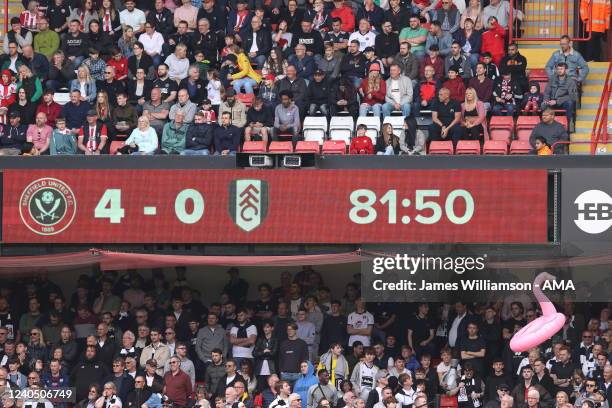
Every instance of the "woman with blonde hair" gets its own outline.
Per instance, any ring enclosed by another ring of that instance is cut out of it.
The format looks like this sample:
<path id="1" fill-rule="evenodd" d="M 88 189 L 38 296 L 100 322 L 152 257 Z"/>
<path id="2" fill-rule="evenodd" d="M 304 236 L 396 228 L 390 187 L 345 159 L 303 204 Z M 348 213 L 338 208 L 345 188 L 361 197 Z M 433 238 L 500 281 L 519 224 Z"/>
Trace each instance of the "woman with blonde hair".
<path id="1" fill-rule="evenodd" d="M 28 346 L 28 353 L 32 361 L 39 359 L 45 361 L 48 357 L 48 349 L 44 339 L 43 331 L 38 327 L 34 326 L 30 331 L 29 341 Z"/>
<path id="2" fill-rule="evenodd" d="M 483 144 L 489 137 L 486 125 L 486 110 L 483 103 L 478 98 L 475 89 L 470 87 L 466 89 L 464 102 L 461 106 L 462 110 L 462 121 L 463 135 L 462 139 L 467 140 L 479 140 Z"/>
<path id="3" fill-rule="evenodd" d="M 359 110 L 359 116 L 367 116 L 368 112 L 372 112 L 374 117 L 380 118 L 382 106 L 385 102 L 386 91 L 386 82 L 381 79 L 380 70 L 381 69 L 378 63 L 374 63 L 370 67 L 368 78 L 361 82 L 359 90 L 362 100 Z"/>
<path id="4" fill-rule="evenodd" d="M 232 75 L 231 73 L 232 85 L 236 93 L 240 93 L 243 87 L 246 94 L 254 94 L 253 87 L 256 86 L 261 81 L 261 77 L 252 67 L 249 58 L 239 46 L 233 45 L 231 48 L 231 54 L 236 55 L 239 71 Z"/>
<path id="5" fill-rule="evenodd" d="M 121 408 L 123 405 L 121 399 L 117 395 L 117 388 L 114 382 L 106 382 L 103 387 L 102 394 L 96 401 L 94 405 L 95 408 Z"/>
<path id="6" fill-rule="evenodd" d="M 95 102 L 96 94 L 97 90 L 95 81 L 91 78 L 89 70 L 86 66 L 82 65 L 77 69 L 77 78 L 71 81 L 70 91 L 79 90 L 81 94 L 81 100 L 91 103 Z"/>
<path id="7" fill-rule="evenodd" d="M 377 155 L 398 155 L 400 152 L 400 141 L 398 136 L 393 133 L 393 126 L 389 123 L 385 123 L 382 128 L 379 136 L 376 141 L 375 151 Z"/>
<path id="8" fill-rule="evenodd" d="M 128 58 L 135 54 L 133 52 L 133 47 L 137 40 L 134 34 L 133 27 L 127 25 L 123 31 L 122 35 L 119 39 L 117 43 L 122 55 Z"/>
<path id="9" fill-rule="evenodd" d="M 131 154 L 138 155 L 152 155 L 158 150 L 158 139 L 157 134 L 153 127 L 151 127 L 147 116 L 145 115 L 138 118 L 138 126 L 132 132 L 125 142 L 125 146 L 129 146 L 132 150 Z"/>
<path id="10" fill-rule="evenodd" d="M 471 19 L 474 24 L 474 28 L 477 32 L 483 29 L 483 9 L 480 0 L 469 0 L 468 5 L 464 11 L 461 15 L 460 22 L 460 28 L 463 29 L 465 28 L 465 19 Z"/>
<path id="11" fill-rule="evenodd" d="M 33 75 L 33 73 L 27 65 L 24 64 L 19 66 L 18 71 L 18 81 L 16 85 L 17 92 L 22 88 L 26 91 L 26 95 L 31 103 L 35 103 L 39 101 L 43 94 L 43 89 L 42 84 L 39 78 Z"/>

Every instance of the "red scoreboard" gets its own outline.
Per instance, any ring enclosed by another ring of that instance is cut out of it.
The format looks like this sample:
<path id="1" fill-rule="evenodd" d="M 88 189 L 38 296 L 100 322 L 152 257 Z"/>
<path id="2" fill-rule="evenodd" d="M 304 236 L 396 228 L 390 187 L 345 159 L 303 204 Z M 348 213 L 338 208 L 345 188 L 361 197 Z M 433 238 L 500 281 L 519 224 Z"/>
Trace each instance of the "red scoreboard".
<path id="1" fill-rule="evenodd" d="M 281 170 L 48 170 L 7 170 L 3 172 L 3 243 L 340 243 L 511 243 L 534 244 L 547 243 L 547 170 Z"/>

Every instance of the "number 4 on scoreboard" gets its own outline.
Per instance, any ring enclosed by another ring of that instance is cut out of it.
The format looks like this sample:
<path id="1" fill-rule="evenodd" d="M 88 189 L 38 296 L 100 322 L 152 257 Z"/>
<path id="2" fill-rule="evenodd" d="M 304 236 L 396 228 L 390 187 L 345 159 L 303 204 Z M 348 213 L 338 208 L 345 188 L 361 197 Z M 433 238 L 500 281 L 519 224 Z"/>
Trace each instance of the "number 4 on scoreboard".
<path id="1" fill-rule="evenodd" d="M 111 223 L 121 223 L 121 219 L 125 217 L 125 210 L 121 206 L 121 189 L 106 189 L 95 208 L 94 213 L 94 218 L 108 218 Z"/>

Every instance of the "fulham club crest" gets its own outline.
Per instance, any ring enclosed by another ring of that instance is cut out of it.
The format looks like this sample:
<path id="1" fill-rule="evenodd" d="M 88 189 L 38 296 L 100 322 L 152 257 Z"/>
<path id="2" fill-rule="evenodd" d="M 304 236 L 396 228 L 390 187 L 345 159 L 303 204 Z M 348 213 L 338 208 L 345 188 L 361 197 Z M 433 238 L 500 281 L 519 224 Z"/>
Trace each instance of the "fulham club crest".
<path id="1" fill-rule="evenodd" d="M 229 188 L 229 212 L 232 219 L 236 225 L 245 231 L 249 232 L 258 227 L 263 221 L 267 215 L 268 205 L 268 185 L 266 181 L 250 179 L 240 179 L 231 181 Z"/>
<path id="2" fill-rule="evenodd" d="M 76 213 L 76 201 L 73 193 L 69 186 L 61 180 L 53 178 L 41 178 L 30 183 L 24 190 L 21 196 L 19 204 L 20 215 L 23 222 L 30 230 L 39 235 L 55 235 L 65 230 L 72 222 Z"/>

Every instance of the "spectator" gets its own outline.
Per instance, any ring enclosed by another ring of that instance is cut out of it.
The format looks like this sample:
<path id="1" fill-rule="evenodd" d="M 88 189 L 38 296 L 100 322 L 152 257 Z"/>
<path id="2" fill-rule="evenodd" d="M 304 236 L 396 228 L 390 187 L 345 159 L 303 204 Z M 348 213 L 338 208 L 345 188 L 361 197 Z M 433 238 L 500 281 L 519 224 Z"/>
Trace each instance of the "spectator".
<path id="1" fill-rule="evenodd" d="M 174 120 L 176 112 L 180 110 L 184 112 L 185 116 L 183 121 L 187 124 L 192 123 L 197 110 L 197 106 L 189 99 L 189 95 L 187 89 L 182 89 L 178 91 L 178 99 L 176 103 L 171 107 L 168 116 L 170 120 Z"/>
<path id="2" fill-rule="evenodd" d="M 300 111 L 300 117 L 304 117 L 302 113 L 306 111 L 307 97 L 307 85 L 305 80 L 297 77 L 297 71 L 295 66 L 289 65 L 287 68 L 287 76 L 284 78 L 276 82 L 275 91 L 279 96 L 282 91 L 290 91 L 293 95 L 293 101 Z"/>
<path id="3" fill-rule="evenodd" d="M 381 59 L 384 68 L 388 68 L 392 62 L 394 57 L 399 51 L 399 42 L 400 40 L 397 34 L 393 32 L 393 27 L 390 21 L 384 21 L 382 24 L 382 30 L 376 37 L 374 47 L 374 51 L 377 57 Z"/>
<path id="4" fill-rule="evenodd" d="M 330 81 L 337 79 L 340 73 L 341 63 L 341 59 L 334 51 L 334 46 L 332 43 L 326 42 L 324 48 L 325 49 L 323 57 L 319 59 L 316 64 L 319 70 L 324 72 L 327 80 Z"/>
<path id="5" fill-rule="evenodd" d="M 312 80 L 312 77 L 315 70 L 315 62 L 313 57 L 307 55 L 306 51 L 306 47 L 302 44 L 298 44 L 295 48 L 295 54 L 289 57 L 288 63 L 292 65 L 296 68 L 298 78 L 301 78 L 308 81 Z"/>
<path id="6" fill-rule="evenodd" d="M 535 147 L 535 139 L 538 135 L 544 137 L 547 142 L 552 147 L 556 141 L 565 141 L 569 140 L 567 132 L 563 125 L 556 121 L 555 120 L 555 112 L 550 108 L 545 108 L 542 113 L 542 120 L 532 131 L 530 138 L 530 143 Z M 554 146 L 554 154 L 561 154 L 565 151 L 565 147 L 562 145 Z M 554 373 L 551 369 L 551 374 L 555 374 Z"/>
<path id="7" fill-rule="evenodd" d="M 507 71 L 511 72 L 513 78 L 517 81 L 523 92 L 528 92 L 527 74 L 526 76 L 527 61 L 525 57 L 521 55 L 518 49 L 518 45 L 515 43 L 511 43 L 508 47 L 508 51 L 501 61 L 501 67 L 502 71 Z"/>
<path id="8" fill-rule="evenodd" d="M 448 79 L 444 82 L 442 86 L 450 91 L 452 99 L 460 103 L 465 99 L 465 87 L 463 79 L 460 78 L 456 66 L 451 66 L 448 71 Z"/>
<path id="9" fill-rule="evenodd" d="M 23 45 L 31 45 L 33 41 L 33 33 L 23 27 L 19 18 L 20 17 L 14 17 L 10 19 L 11 28 L 6 34 L 3 46 L 4 52 L 5 54 L 9 54 L 10 49 L 9 44 L 13 43 L 16 44 L 15 51 L 21 53 Z M 16 72 L 16 69 L 13 71 Z"/>
<path id="10" fill-rule="evenodd" d="M 444 58 L 450 54 L 452 42 L 452 37 L 449 33 L 442 30 L 441 26 L 441 22 L 436 20 L 431 23 L 425 46 L 426 50 L 430 50 L 433 45 L 437 46 L 439 54 Z"/>
<path id="11" fill-rule="evenodd" d="M 144 23 L 144 32 L 139 37 L 137 41 L 143 44 L 143 48 L 146 54 L 152 58 L 154 66 L 158 66 L 161 62 L 162 54 L 162 48 L 164 44 L 164 38 L 162 34 L 156 31 L 154 23 L 148 21 Z"/>
<path id="12" fill-rule="evenodd" d="M 105 32 L 100 29 L 100 22 L 97 20 L 92 20 L 89 24 L 89 31 L 87 34 L 87 39 L 89 44 L 98 50 L 101 50 L 101 56 L 104 61 L 106 61 L 110 55 L 109 49 L 111 48 L 113 40 Z"/>
<path id="13" fill-rule="evenodd" d="M 171 79 L 179 83 L 180 81 L 188 76 L 189 60 L 187 56 L 187 45 L 180 43 L 176 47 L 174 53 L 169 55 L 164 62 L 168 67 L 170 80 Z"/>
<path id="14" fill-rule="evenodd" d="M 150 331 L 150 339 L 151 343 L 142 349 L 140 360 L 140 366 L 143 367 L 148 364 L 150 359 L 155 360 L 155 369 L 154 373 L 161 376 L 163 373 L 163 367 L 170 357 L 169 349 L 165 344 L 161 343 L 161 338 L 160 329 L 156 328 L 152 328 Z"/>
<path id="15" fill-rule="evenodd" d="M 90 75 L 89 70 L 86 66 L 82 65 L 77 69 L 77 78 L 71 81 L 70 90 L 71 92 L 76 90 L 80 90 L 80 95 L 81 101 L 86 102 L 93 103 L 95 99 L 97 90 L 95 81 Z"/>
<path id="16" fill-rule="evenodd" d="M 124 4 L 125 4 L 125 9 L 120 12 L 120 21 L 124 31 L 125 31 L 128 26 L 133 29 L 134 36 L 140 35 L 144 30 L 144 26 L 146 19 L 145 13 L 141 10 L 135 7 L 135 0 L 126 0 Z"/>
<path id="17" fill-rule="evenodd" d="M 416 15 L 410 16 L 409 25 L 401 30 L 399 38 L 400 43 L 408 43 L 410 46 L 410 52 L 416 56 L 417 60 L 422 61 L 426 54 L 425 48 L 428 32 L 425 28 L 422 27 L 419 17 Z"/>
<path id="18" fill-rule="evenodd" d="M 2 70 L 9 70 L 13 74 L 17 74 L 19 66 L 25 64 L 25 62 L 21 55 L 17 51 L 17 43 L 11 42 L 8 46 L 8 53 L 0 57 L 1 65 Z"/>
<path id="19" fill-rule="evenodd" d="M 215 395 L 217 391 L 223 384 L 219 382 L 223 379 L 225 381 L 224 377 L 226 373 L 225 360 L 224 362 L 222 351 L 221 349 L 213 349 L 210 354 L 210 361 L 204 361 L 207 363 L 206 368 L 205 377 L 204 377 L 207 388 L 209 395 Z"/>
<path id="20" fill-rule="evenodd" d="M 116 79 L 116 72 L 114 66 L 108 65 L 104 71 L 104 80 L 96 84 L 99 96 L 99 92 L 105 92 L 108 98 L 109 104 L 116 105 L 117 98 L 117 94 L 126 93 L 126 89 L 123 81 Z M 130 102 L 137 103 L 138 98 L 136 98 L 136 80 L 142 88 L 141 93 L 147 88 L 147 96 L 150 92 L 151 83 L 144 78 L 144 70 L 140 67 L 137 71 L 137 79 L 127 83 L 132 87 L 129 91 L 130 97 Z M 142 71 L 139 75 L 138 71 Z"/>
<path id="21" fill-rule="evenodd" d="M 101 26 L 101 31 L 113 42 L 117 41 L 120 37 L 122 27 L 121 25 L 119 12 L 118 12 L 113 3 L 112 0 L 102 0 L 98 15 Z M 90 30 L 91 32 L 91 25 Z"/>
<path id="22" fill-rule="evenodd" d="M 240 93 L 243 87 L 246 94 L 253 94 L 253 89 L 261 80 L 261 76 L 253 70 L 249 58 L 239 46 L 235 45 L 231 47 L 231 54 L 237 56 L 238 71 L 232 75 L 227 79 L 231 79 L 233 87 L 236 93 Z"/>
<path id="23" fill-rule="evenodd" d="M 401 73 L 400 65 L 394 64 L 390 66 L 390 77 L 386 82 L 386 101 L 382 108 L 383 117 L 390 116 L 391 112 L 401 110 L 404 117 L 410 116 L 410 107 L 413 97 L 413 89 L 411 79 Z"/>
<path id="24" fill-rule="evenodd" d="M 81 95 L 80 90 L 76 89 L 70 92 L 70 101 L 63 106 L 60 115 L 66 119 L 66 127 L 71 130 L 74 135 L 78 134 L 80 127 L 85 123 L 86 115 L 90 108 L 89 102 L 81 100 Z"/>
<path id="25" fill-rule="evenodd" d="M 496 17 L 492 16 L 487 19 L 487 30 L 482 35 L 481 54 L 489 53 L 495 65 L 499 65 L 505 54 L 504 49 L 505 37 L 506 35 L 504 27 L 499 23 Z M 508 2 L 503 0 L 503 4 Z M 497 1 L 499 0 L 492 0 Z"/>
<path id="26" fill-rule="evenodd" d="M 98 15 L 96 10 L 94 10 L 93 1 L 91 0 L 84 0 L 79 7 L 72 8 L 72 11 L 68 18 L 71 22 L 75 20 L 79 22 L 79 30 L 84 33 L 87 34 L 89 30 L 89 23 L 94 20 L 98 20 Z"/>
<path id="27" fill-rule="evenodd" d="M 485 108 L 487 112 L 491 110 L 491 101 L 493 93 L 493 82 L 490 78 L 486 77 L 486 68 L 484 63 L 479 62 L 476 66 L 476 76 L 472 77 L 469 81 L 468 86 L 475 90 L 479 101 L 483 103 Z"/>
<path id="28" fill-rule="evenodd" d="M 275 108 L 274 121 L 274 126 L 272 132 L 272 139 L 277 141 L 280 135 L 290 134 L 294 145 L 297 143 L 300 132 L 300 114 L 299 109 L 293 101 L 293 95 L 291 91 L 280 91 L 280 97 L 281 103 Z"/>
<path id="29" fill-rule="evenodd" d="M 17 93 L 22 87 L 27 96 L 29 102 L 30 102 L 35 105 L 42 96 L 43 92 L 41 81 L 39 77 L 34 76 L 33 72 L 29 69 L 27 65 L 21 65 L 18 70 L 18 77 L 19 81 L 17 82 L 16 87 Z M 33 119 L 33 115 L 29 117 L 29 119 Z M 35 106 L 33 104 L 34 110 L 35 110 Z"/>
<path id="30" fill-rule="evenodd" d="M 433 15 L 433 19 L 440 22 L 441 28 L 443 32 L 448 34 L 453 35 L 459 30 L 459 26 L 461 13 L 453 4 L 453 0 L 443 0 L 439 3 L 441 3 L 442 7 L 436 10 Z"/>
<path id="31" fill-rule="evenodd" d="M 478 98 L 476 91 L 472 88 L 468 88 L 465 93 L 465 100 L 462 106 L 462 125 L 464 128 L 463 140 L 479 140 L 483 144 L 484 140 L 488 140 L 488 130 L 486 124 L 486 110 L 484 105 Z M 484 372 L 481 367 L 480 372 Z M 478 354 L 481 350 L 477 350 Z M 468 326 L 468 332 L 470 327 Z"/>
<path id="32" fill-rule="evenodd" d="M 366 58 L 359 50 L 360 45 L 356 39 L 350 42 L 347 54 L 343 56 L 340 69 L 341 75 L 350 79 L 353 83 L 355 88 L 359 87 L 360 84 L 365 75 Z"/>
<path id="33" fill-rule="evenodd" d="M 152 155 L 157 151 L 158 145 L 158 137 L 154 128 L 150 126 L 149 120 L 147 116 L 142 116 L 138 118 L 138 127 L 132 130 L 131 134 L 125 142 L 125 145 L 131 147 L 131 154 L 146 155 Z M 166 126 L 171 124 L 169 122 Z"/>
<path id="34" fill-rule="evenodd" d="M 194 7 L 191 3 L 191 1 L 186 0 L 182 0 L 181 6 L 176 8 L 173 12 L 173 18 L 174 26 L 178 27 L 179 23 L 183 22 L 187 22 L 188 31 L 193 32 L 196 28 L 197 24 L 198 8 Z"/>
<path id="35" fill-rule="evenodd" d="M 123 135 L 127 135 L 137 126 L 138 114 L 135 108 L 128 104 L 127 94 L 123 93 L 119 93 L 117 96 L 117 105 L 112 112 L 112 122 L 114 126 L 116 134 Z M 114 307 L 118 309 L 119 305 L 119 299 L 114 296 Z"/>
<path id="36" fill-rule="evenodd" d="M 185 145 L 185 149 L 180 153 L 183 155 L 209 155 L 213 146 L 213 135 L 214 127 L 208 123 L 207 123 L 204 115 L 201 111 L 197 111 L 194 118 L 194 123 L 190 124 L 187 131 Z M 202 329 L 198 333 L 198 339 L 200 335 L 199 333 Z M 202 361 L 206 361 L 203 358 Z"/>
<path id="37" fill-rule="evenodd" d="M 308 392 L 311 387 L 318 383 L 318 378 L 314 374 L 314 368 L 311 362 L 307 360 L 300 362 L 300 374 L 296 382 L 293 391 L 299 396 L 301 405 L 297 407 L 307 408 L 307 404 Z M 291 395 L 289 399 L 290 407 L 292 399 Z"/>
<path id="38" fill-rule="evenodd" d="M 451 47 L 451 52 L 445 59 L 445 70 L 448 74 L 449 69 L 452 67 L 457 73 L 460 78 L 468 80 L 472 76 L 472 72 L 469 59 L 463 52 L 460 43 L 456 41 L 454 41 Z"/>
<path id="39" fill-rule="evenodd" d="M 247 112 L 247 125 L 245 129 L 245 141 L 258 140 L 263 140 L 267 144 L 269 137 L 268 133 L 273 124 L 273 117 L 270 110 L 265 106 L 262 99 L 256 98 L 254 101 L 253 105 Z"/>
<path id="40" fill-rule="evenodd" d="M 438 102 L 433 105 L 432 110 L 432 124 L 429 129 L 429 141 L 451 139 L 455 146 L 461 137 L 461 130 L 460 126 L 461 120 L 461 109 L 459 103 L 454 100 L 450 99 L 450 91 L 446 88 L 441 88 L 438 92 Z"/>
<path id="41" fill-rule="evenodd" d="M 232 125 L 242 129 L 246 124 L 246 108 L 244 104 L 240 101 L 236 99 L 235 92 L 232 88 L 225 93 L 226 98 L 224 102 L 220 105 L 219 110 L 219 124 L 221 124 L 221 115 L 226 112 L 230 114 L 231 121 Z"/>
<path id="42" fill-rule="evenodd" d="M 46 18 L 42 18 L 38 20 L 38 27 L 39 31 L 34 39 L 33 45 L 36 52 L 41 54 L 48 58 L 50 58 L 58 49 L 60 45 L 60 40 L 59 36 L 56 32 L 49 29 L 49 24 Z"/>
<path id="43" fill-rule="evenodd" d="M 353 33 L 355 26 L 355 16 L 351 7 L 347 6 L 342 0 L 334 0 L 334 9 L 330 13 L 331 18 L 339 18 L 341 21 L 341 30 L 347 33 Z"/>
<path id="44" fill-rule="evenodd" d="M 357 118 L 359 106 L 358 104 L 357 93 L 353 85 L 352 80 L 344 76 L 343 76 L 337 80 L 332 87 L 329 102 L 332 116 L 335 116 L 339 113 L 350 114 L 353 118 Z"/>
<path id="45" fill-rule="evenodd" d="M 399 53 L 394 57 L 393 63 L 399 66 L 401 71 L 401 75 L 408 77 L 412 81 L 413 87 L 416 83 L 418 78 L 419 68 L 419 63 L 417 59 L 411 52 L 411 46 L 409 42 L 405 42 L 400 45 Z"/>
<path id="46" fill-rule="evenodd" d="M 539 82 L 535 81 L 531 81 L 529 84 L 529 90 L 524 94 L 523 98 L 522 107 L 523 111 L 529 113 L 529 112 L 536 113 L 540 113 L 540 108 L 543 103 L 543 95 L 540 90 L 540 86 Z"/>
<path id="47" fill-rule="evenodd" d="M 461 15 L 460 24 L 460 28 L 463 29 L 465 28 L 465 22 L 468 18 L 472 21 L 474 28 L 476 32 L 480 32 L 483 28 L 483 18 L 482 14 L 483 8 L 481 2 L 478 0 L 469 0 L 468 5 Z"/>
<path id="48" fill-rule="evenodd" d="M 179 358 L 175 356 L 169 359 L 170 371 L 166 373 L 164 377 L 165 391 L 165 395 L 175 403 L 181 406 L 185 406 L 188 398 L 189 398 L 192 392 L 192 383 L 189 377 L 185 372 L 181 370 L 180 364 L 181 362 Z"/>
<path id="49" fill-rule="evenodd" d="M 49 155 L 49 150 L 51 135 L 53 130 L 50 126 L 46 124 L 47 120 L 46 114 L 42 112 L 36 114 L 35 124 L 29 125 L 26 135 L 27 142 L 33 143 L 35 148 L 37 149 L 40 155 Z"/>
<path id="50" fill-rule="evenodd" d="M 245 35 L 250 26 L 251 20 L 253 15 L 248 9 L 248 2 L 245 0 L 237 0 L 236 3 L 236 8 L 230 12 L 227 21 L 227 25 L 226 32 L 228 35 L 237 36 L 237 41 L 241 40 L 240 36 Z"/>
<path id="51" fill-rule="evenodd" d="M 403 28 L 409 25 L 410 15 L 410 10 L 402 6 L 400 0 L 389 0 L 389 8 L 385 12 L 385 19 L 392 23 L 393 32 L 397 34 L 401 32 Z"/>
<path id="52" fill-rule="evenodd" d="M 323 43 L 320 31 L 313 31 L 312 26 L 312 21 L 305 17 L 301 24 L 301 30 L 297 30 L 292 37 L 290 48 L 294 49 L 300 45 L 304 46 L 306 55 L 312 58 L 318 58 L 323 52 Z"/>
<path id="53" fill-rule="evenodd" d="M 190 101 L 199 106 L 207 97 L 207 90 L 206 83 L 200 76 L 200 72 L 199 68 L 195 65 L 191 65 L 188 71 L 188 77 L 182 80 L 179 85 L 179 89 L 186 89 L 188 92 Z"/>
<path id="54" fill-rule="evenodd" d="M 76 399 L 79 401 L 87 397 L 88 393 L 91 395 L 91 384 L 99 384 L 103 383 L 103 379 L 108 376 L 108 369 L 97 361 L 96 354 L 96 350 L 95 346 L 87 346 L 83 358 L 77 365 L 73 371 L 71 376 L 71 380 L 76 389 Z"/>
<path id="55" fill-rule="evenodd" d="M 77 147 L 76 140 L 73 134 L 71 134 L 70 130 L 66 128 L 66 122 L 64 118 L 58 117 L 55 124 L 55 128 L 52 133 L 50 145 L 50 155 L 73 155 L 77 153 Z"/>
<path id="56" fill-rule="evenodd" d="M 308 88 L 308 99 L 310 102 L 308 113 L 311 116 L 315 115 L 318 111 L 324 116 L 328 117 L 330 112 L 328 103 L 330 91 L 329 83 L 325 73 L 323 70 L 317 70 L 314 74 L 314 80 L 309 83 Z"/>
<path id="57" fill-rule="evenodd" d="M 106 127 L 102 122 L 98 120 L 97 112 L 91 108 L 87 113 L 87 123 L 79 129 L 77 147 L 84 155 L 97 155 L 101 154 L 107 142 L 108 136 L 108 132 Z M 112 299 L 110 296 L 110 292 L 105 289 L 103 289 L 100 296 L 94 304 L 94 310 L 102 311 L 105 310 L 99 308 L 111 307 Z"/>
<path id="58" fill-rule="evenodd" d="M 137 41 L 137 39 L 133 29 L 131 26 L 125 26 L 123 29 L 123 33 L 121 37 L 117 42 L 117 46 L 121 54 L 128 58 L 134 55 L 133 48 L 134 45 Z"/>
<path id="59" fill-rule="evenodd" d="M 214 137 L 215 155 L 227 156 L 226 155 L 234 156 L 239 147 L 240 137 L 240 130 L 237 126 L 233 124 L 232 113 L 235 111 L 220 111 L 220 126 L 216 127 L 214 131 Z"/>
<path id="60" fill-rule="evenodd" d="M 398 155 L 400 152 L 400 144 L 399 137 L 394 134 L 392 125 L 386 122 L 382 127 L 380 134 L 376 140 L 375 150 L 377 155 Z"/>
<path id="61" fill-rule="evenodd" d="M 517 102 L 519 107 L 523 96 L 517 83 L 513 79 L 510 72 L 503 72 L 501 77 L 496 80 L 494 85 L 493 96 L 495 100 L 495 104 L 492 109 L 494 115 L 501 115 L 512 116 L 517 108 Z"/>
<path id="62" fill-rule="evenodd" d="M 373 349 L 369 348 L 365 348 L 365 357 L 362 361 L 358 362 L 354 368 L 353 368 L 350 380 L 354 386 L 356 395 L 359 395 L 362 400 L 367 400 L 370 393 L 375 387 L 374 382 L 387 377 L 384 375 L 377 375 L 379 368 L 373 363 L 375 355 Z"/>
<path id="63" fill-rule="evenodd" d="M 349 37 L 349 43 L 354 41 L 358 41 L 359 45 L 359 51 L 362 52 L 368 47 L 374 47 L 376 34 L 375 32 L 371 31 L 371 27 L 370 22 L 366 19 L 361 19 L 359 22 L 359 26 L 358 31 L 353 32 Z"/>
<path id="64" fill-rule="evenodd" d="M 564 109 L 568 122 L 568 126 L 572 126 L 575 106 L 578 98 L 577 85 L 576 80 L 568 75 L 568 65 L 562 62 L 557 65 L 555 74 L 547 85 L 544 94 L 544 99 L 543 108 L 547 107 Z"/>
<path id="65" fill-rule="evenodd" d="M 461 46 L 462 52 L 468 59 L 470 64 L 470 77 L 471 75 L 471 71 L 474 70 L 479 60 L 482 40 L 480 31 L 476 31 L 474 27 L 474 23 L 471 18 L 467 18 L 464 23 L 464 28 L 458 31 L 455 35 L 456 40 L 459 44 Z"/>
<path id="66" fill-rule="evenodd" d="M 244 48 L 247 53 L 250 60 L 255 63 L 262 68 L 272 48 L 272 41 L 270 32 L 266 29 L 262 27 L 262 22 L 261 18 L 254 16 L 251 21 L 251 28 L 245 33 L 243 41 L 244 41 Z"/>
<path id="67" fill-rule="evenodd" d="M 339 52 L 343 53 L 347 50 L 349 43 L 348 39 L 349 39 L 350 34 L 342 30 L 342 20 L 337 17 L 331 19 L 331 30 L 326 33 L 324 37 L 324 44 L 331 43 L 334 52 Z"/>
<path id="68" fill-rule="evenodd" d="M 484 65 L 486 70 L 486 76 L 490 79 L 494 81 L 499 77 L 499 71 L 497 65 L 492 62 L 492 57 L 490 53 L 488 52 L 483 52 L 481 57 L 481 61 Z"/>
<path id="69" fill-rule="evenodd" d="M 491 0 L 488 6 L 484 7 L 482 14 L 482 18 L 483 24 L 487 25 L 490 24 L 490 17 L 494 17 L 501 27 L 505 30 L 509 28 L 510 9 L 511 5 L 507 0 Z M 521 11 L 515 9 L 513 12 L 513 18 L 516 20 L 522 20 L 523 16 Z"/>

